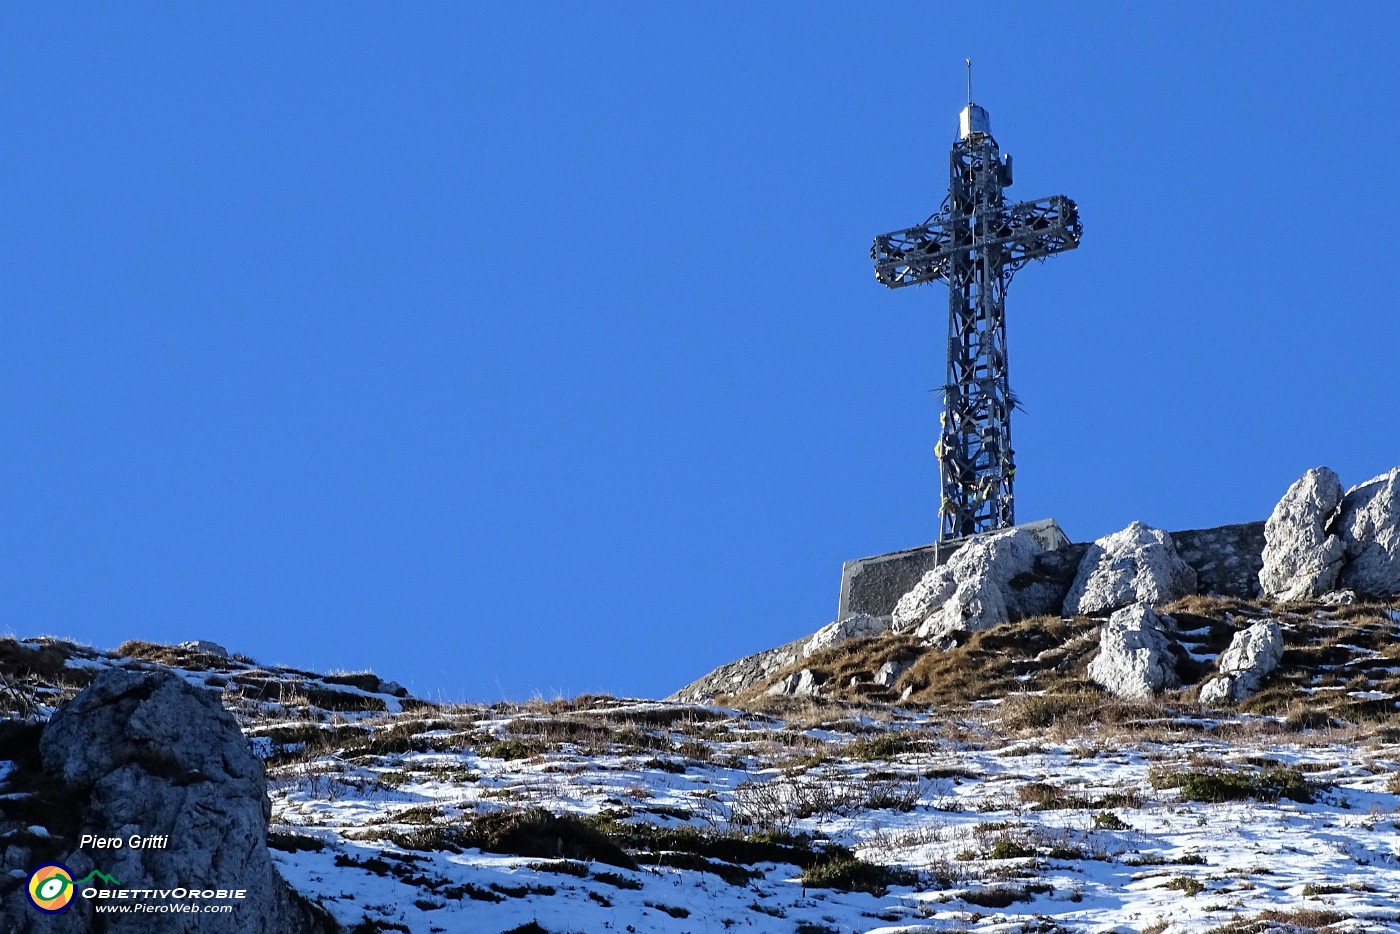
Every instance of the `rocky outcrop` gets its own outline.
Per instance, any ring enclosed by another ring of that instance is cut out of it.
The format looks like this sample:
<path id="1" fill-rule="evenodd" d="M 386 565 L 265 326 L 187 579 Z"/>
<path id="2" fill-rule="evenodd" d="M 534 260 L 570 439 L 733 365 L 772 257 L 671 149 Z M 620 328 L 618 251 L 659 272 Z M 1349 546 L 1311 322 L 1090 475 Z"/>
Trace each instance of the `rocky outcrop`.
<path id="1" fill-rule="evenodd" d="M 806 636 L 787 644 L 752 654 L 721 666 L 669 695 L 666 700 L 684 703 L 707 703 L 722 695 L 731 695 L 767 681 L 775 673 L 803 657 L 802 653 L 812 637 Z"/>
<path id="2" fill-rule="evenodd" d="M 1400 593 L 1400 466 L 1349 490 L 1343 500 L 1333 529 L 1344 542 L 1347 560 L 1339 579 L 1340 586 L 1354 590 L 1361 595 L 1383 599 Z"/>
<path id="3" fill-rule="evenodd" d="M 916 586 L 896 603 L 891 627 L 897 632 L 909 632 L 926 641 L 936 640 L 956 631 L 972 632 L 1011 620 L 1055 611 L 1060 589 L 1037 574 L 1037 561 L 1046 551 L 1026 530 L 1014 529 L 980 536 L 965 543 L 947 563 L 926 573 Z"/>
<path id="4" fill-rule="evenodd" d="M 855 614 L 824 626 L 815 633 L 778 647 L 753 654 L 722 666 L 668 696 L 667 700 L 688 703 L 707 703 L 722 695 L 733 695 L 765 682 L 780 670 L 819 651 L 853 639 L 879 635 L 889 631 L 889 619 L 861 614 Z"/>
<path id="5" fill-rule="evenodd" d="M 1317 598 L 1335 588 L 1346 551 L 1342 539 L 1326 531 L 1343 499 L 1342 487 L 1336 473 L 1324 466 L 1310 470 L 1290 486 L 1274 509 L 1266 524 L 1263 566 L 1258 578 L 1264 595 L 1283 600 L 1297 600 Z"/>
<path id="6" fill-rule="evenodd" d="M 193 686 L 170 672 L 110 669 L 56 712 L 37 743 L 43 774 L 72 803 L 75 837 L 60 860 L 76 874 L 98 869 L 130 890 L 244 889 L 246 894 L 228 914 L 169 912 L 103 915 L 100 929 L 113 934 L 253 934 L 306 934 L 336 930 L 335 922 L 293 893 L 277 873 L 268 854 L 266 834 L 270 808 L 263 769 L 235 721 L 210 692 Z M 75 898 L 72 907 L 61 915 L 43 915 L 9 897 L 0 911 L 0 930 L 20 932 L 87 931 L 98 922 L 87 899 Z M 78 846 L 83 835 L 124 841 L 121 847 Z M 168 896 L 147 898 L 148 903 L 175 904 Z M 140 847 L 129 844 L 133 835 L 151 843 Z"/>
<path id="7" fill-rule="evenodd" d="M 866 614 L 855 614 L 826 625 L 817 631 L 805 644 L 801 653 L 804 658 L 826 649 L 854 639 L 877 636 L 889 631 L 891 624 L 888 618 L 877 617 Z"/>
<path id="8" fill-rule="evenodd" d="M 217 658 L 226 659 L 230 656 L 228 650 L 220 644 L 204 640 L 192 640 L 177 644 L 175 648 L 197 653 L 211 655 Z"/>
<path id="9" fill-rule="evenodd" d="M 1217 664 L 1220 675 L 1206 682 L 1200 689 L 1199 700 L 1206 704 L 1219 704 L 1239 701 L 1256 691 L 1267 677 L 1276 669 L 1284 654 L 1284 643 L 1281 627 L 1274 620 L 1261 620 L 1236 633 L 1226 651 L 1221 654 Z"/>
<path id="10" fill-rule="evenodd" d="M 1118 696 L 1130 698 L 1148 698 L 1164 689 L 1176 686 L 1175 663 L 1168 631 L 1173 627 L 1170 617 L 1160 615 L 1144 603 L 1118 609 L 1110 616 L 1100 632 L 1100 651 L 1088 668 L 1089 678 L 1107 691 Z"/>
<path id="11" fill-rule="evenodd" d="M 891 660 L 884 663 L 875 673 L 873 677 L 873 683 L 883 687 L 893 687 L 902 673 L 912 666 L 912 660 Z"/>
<path id="12" fill-rule="evenodd" d="M 765 693 L 771 696 L 809 697 L 819 694 L 820 684 L 810 669 L 804 668 L 797 672 L 792 673 L 774 683 Z"/>
<path id="13" fill-rule="evenodd" d="M 1158 605 L 1195 593 L 1197 585 L 1196 572 L 1179 557 L 1167 533 L 1136 521 L 1123 530 L 1095 541 L 1087 551 L 1065 599 L 1064 611 L 1067 615 L 1099 613 L 1138 603 Z"/>

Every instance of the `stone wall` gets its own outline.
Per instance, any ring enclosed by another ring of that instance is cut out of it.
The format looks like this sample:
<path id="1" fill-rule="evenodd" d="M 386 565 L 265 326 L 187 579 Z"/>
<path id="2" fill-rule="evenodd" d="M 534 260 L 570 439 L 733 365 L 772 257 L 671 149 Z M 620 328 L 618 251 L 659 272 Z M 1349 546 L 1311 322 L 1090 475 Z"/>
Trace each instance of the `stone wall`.
<path id="1" fill-rule="evenodd" d="M 1170 533 L 1179 555 L 1198 572 L 1198 592 L 1249 599 L 1260 596 L 1259 574 L 1262 568 L 1265 521 Z"/>
<path id="2" fill-rule="evenodd" d="M 962 545 L 961 541 L 935 544 L 877 556 L 849 560 L 843 564 L 837 618 L 842 619 L 856 613 L 868 613 L 875 616 L 890 616 L 899 598 L 914 588 L 925 573 L 947 561 Z"/>

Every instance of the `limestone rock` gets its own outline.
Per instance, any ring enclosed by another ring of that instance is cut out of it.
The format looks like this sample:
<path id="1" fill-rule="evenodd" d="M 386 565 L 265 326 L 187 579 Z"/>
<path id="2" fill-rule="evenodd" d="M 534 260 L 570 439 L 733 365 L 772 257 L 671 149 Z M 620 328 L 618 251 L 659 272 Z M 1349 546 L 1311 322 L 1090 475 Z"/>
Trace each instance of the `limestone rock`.
<path id="1" fill-rule="evenodd" d="M 1025 529 L 1012 529 L 977 537 L 963 545 L 946 564 L 928 571 L 916 586 L 896 603 L 891 626 L 897 632 L 913 630 L 916 636 L 929 642 L 956 631 L 975 631 L 1012 620 L 1054 611 L 1060 593 L 1054 585 L 1041 580 L 1036 571 L 1036 561 L 1046 551 Z"/>
<path id="2" fill-rule="evenodd" d="M 220 644 L 204 640 L 193 640 L 179 643 L 175 648 L 210 655 L 221 658 L 228 658 L 229 654 L 227 649 Z"/>
<path id="3" fill-rule="evenodd" d="M 1340 538 L 1326 531 L 1342 500 L 1342 487 L 1337 475 L 1326 467 L 1312 468 L 1291 485 L 1274 509 L 1266 524 L 1263 566 L 1258 578 L 1264 594 L 1284 601 L 1315 598 L 1331 590 L 1336 583 L 1346 549 Z"/>
<path id="4" fill-rule="evenodd" d="M 266 832 L 270 809 L 263 770 L 233 718 L 211 694 L 165 671 L 141 672 L 111 668 L 56 712 L 38 740 L 43 773 L 65 787 L 65 796 L 74 802 L 79 833 L 126 840 L 133 835 L 162 838 L 165 848 L 74 849 L 59 860 L 79 872 L 95 867 L 119 880 L 124 888 L 173 889 L 187 887 L 245 889 L 247 896 L 224 914 L 140 913 L 104 915 L 101 929 L 112 934 L 307 934 L 337 930 L 333 921 L 294 893 L 278 875 L 267 851 Z M 9 899 L 0 910 L 0 930 L 20 932 L 44 932 L 88 929 L 97 922 L 87 899 L 77 899 L 57 927 L 31 908 L 9 917 Z"/>
<path id="5" fill-rule="evenodd" d="M 873 683 L 885 687 L 892 687 L 896 682 L 901 674 L 912 665 L 911 661 L 898 661 L 892 660 L 884 663 L 876 672 L 873 678 Z"/>
<path id="6" fill-rule="evenodd" d="M 1198 696 L 1202 703 L 1215 704 L 1238 701 L 1258 690 L 1266 677 L 1276 669 L 1284 653 L 1284 643 L 1281 627 L 1274 620 L 1261 620 L 1235 634 L 1228 648 L 1221 655 L 1217 664 L 1220 675 L 1203 685 Z"/>
<path id="7" fill-rule="evenodd" d="M 805 697 L 816 696 L 819 692 L 820 685 L 816 680 L 812 670 L 804 668 L 781 679 L 768 689 L 765 693 L 772 696 L 782 696 Z"/>
<path id="8" fill-rule="evenodd" d="M 1167 632 L 1172 625 L 1170 617 L 1159 615 L 1147 604 L 1136 604 L 1114 611 L 1100 632 L 1100 651 L 1088 668 L 1089 678 L 1112 694 L 1130 698 L 1148 698 L 1166 688 L 1176 686 L 1175 665 Z"/>
<path id="9" fill-rule="evenodd" d="M 866 614 L 855 614 L 825 625 L 820 629 L 807 641 L 802 651 L 802 657 L 808 657 L 824 649 L 832 647 L 853 639 L 875 636 L 887 632 L 891 626 L 889 618 L 876 617 Z"/>
<path id="10" fill-rule="evenodd" d="M 1339 535 L 1345 544 L 1347 560 L 1339 579 L 1340 586 L 1355 590 L 1359 594 L 1372 597 L 1389 597 L 1400 593 L 1400 466 L 1350 489 L 1343 499 L 1333 531 Z"/>
<path id="11" fill-rule="evenodd" d="M 708 703 L 720 695 L 735 694 L 766 681 L 771 675 L 802 657 L 801 652 L 811 637 L 807 636 L 784 645 L 752 654 L 723 665 L 664 698 L 669 701 L 685 703 Z"/>
<path id="12" fill-rule="evenodd" d="M 1159 605 L 1195 593 L 1197 585 L 1196 572 L 1178 556 L 1170 535 L 1136 520 L 1123 530 L 1095 541 L 1086 552 L 1065 600 L 1064 609 L 1065 614 L 1088 614 L 1113 610 L 1136 603 Z"/>

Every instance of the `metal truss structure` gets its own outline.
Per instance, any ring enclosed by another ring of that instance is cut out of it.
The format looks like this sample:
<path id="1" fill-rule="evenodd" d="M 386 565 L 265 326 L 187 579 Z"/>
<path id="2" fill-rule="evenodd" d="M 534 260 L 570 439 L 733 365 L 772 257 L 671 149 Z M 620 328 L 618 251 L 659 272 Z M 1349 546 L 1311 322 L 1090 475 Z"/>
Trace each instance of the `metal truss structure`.
<path id="1" fill-rule="evenodd" d="M 1000 154 L 985 110 L 970 102 L 961 115 L 961 132 L 950 153 L 950 190 L 940 210 L 923 224 L 877 237 L 871 252 L 877 279 L 891 289 L 946 279 L 950 292 L 947 370 L 940 438 L 935 449 L 941 477 L 940 541 L 1015 525 L 1013 487 L 1015 473 L 1009 415 L 1017 403 L 1009 388 L 1004 299 L 1012 275 L 1028 262 L 1078 247 L 1082 230 L 1075 201 L 1061 195 L 1007 205 L 1003 192 L 1012 182 L 1012 158 Z"/>

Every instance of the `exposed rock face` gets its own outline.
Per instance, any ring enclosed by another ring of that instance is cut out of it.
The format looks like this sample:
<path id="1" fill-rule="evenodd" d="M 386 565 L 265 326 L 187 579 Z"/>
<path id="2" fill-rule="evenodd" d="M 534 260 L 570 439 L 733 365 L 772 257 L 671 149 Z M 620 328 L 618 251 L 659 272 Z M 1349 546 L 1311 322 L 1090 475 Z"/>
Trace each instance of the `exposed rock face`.
<path id="1" fill-rule="evenodd" d="M 139 913 L 103 915 L 100 929 L 113 934 L 252 934 L 305 934 L 336 930 L 334 923 L 295 894 L 277 874 L 267 851 L 266 830 L 270 809 L 263 770 L 233 718 L 208 691 L 196 688 L 170 673 L 109 669 L 58 711 L 43 732 L 38 744 L 44 774 L 61 783 L 78 813 L 78 833 L 127 841 L 132 835 L 163 838 L 164 848 L 73 849 L 62 861 L 77 873 L 99 868 L 129 889 L 227 888 L 247 890 L 230 913 Z M 22 932 L 87 930 L 98 921 L 86 899 L 76 898 L 72 908 L 60 915 L 46 916 L 8 898 L 0 916 L 0 930 Z"/>
<path id="2" fill-rule="evenodd" d="M 1090 678 L 1110 693 L 1127 698 L 1147 698 L 1166 688 L 1176 686 L 1175 664 L 1167 631 L 1173 626 L 1170 617 L 1160 615 L 1143 603 L 1116 610 L 1100 630 L 1100 652 L 1089 665 L 1088 672 Z"/>
<path id="3" fill-rule="evenodd" d="M 1400 593 L 1400 466 L 1351 489 L 1343 499 L 1334 529 L 1345 544 L 1347 559 L 1339 580 L 1341 586 L 1371 597 L 1388 597 Z"/>
<path id="4" fill-rule="evenodd" d="M 747 656 L 721 666 L 668 696 L 666 700 L 685 703 L 706 703 L 723 694 L 734 694 L 765 681 L 773 674 L 802 657 L 802 652 L 812 637 L 807 636 L 789 643 Z"/>
<path id="5" fill-rule="evenodd" d="M 1217 704 L 1238 701 L 1255 692 L 1279 664 L 1284 653 L 1284 642 L 1281 628 L 1277 622 L 1270 620 L 1260 620 L 1246 629 L 1236 633 L 1226 651 L 1222 653 L 1218 661 L 1220 676 L 1212 679 L 1202 686 L 1198 696 L 1202 703 Z"/>
<path id="6" fill-rule="evenodd" d="M 947 563 L 926 573 L 917 585 L 897 602 L 891 623 L 895 632 L 911 631 L 921 639 L 934 640 L 956 631 L 976 631 L 1007 621 L 1055 611 L 1059 595 L 1059 589 L 1036 574 L 1036 561 L 1046 551 L 1026 530 L 1014 529 L 978 537 L 965 543 Z"/>
<path id="7" fill-rule="evenodd" d="M 1086 553 L 1063 604 L 1065 614 L 1089 614 L 1111 610 L 1137 603 L 1158 605 L 1195 593 L 1197 585 L 1196 572 L 1178 556 L 1170 535 L 1136 520 L 1125 529 L 1095 541 Z"/>
<path id="8" fill-rule="evenodd" d="M 876 672 L 873 677 L 873 683 L 885 687 L 892 687 L 896 682 L 901 674 L 912 665 L 912 661 L 900 661 L 892 660 L 884 663 Z"/>
<path id="9" fill-rule="evenodd" d="M 889 619 L 863 614 L 855 614 L 831 623 L 821 628 L 807 641 L 801 653 L 804 658 L 826 649 L 853 639 L 870 637 L 882 634 L 889 631 L 891 624 Z"/>
<path id="10" fill-rule="evenodd" d="M 1341 484 L 1336 474 L 1325 466 L 1308 471 L 1288 489 L 1276 506 L 1266 524 L 1263 566 L 1259 578 L 1263 594 L 1282 600 L 1296 600 L 1316 598 L 1332 590 L 1337 581 L 1347 547 L 1338 536 L 1328 534 L 1327 528 L 1343 498 Z"/>
<path id="11" fill-rule="evenodd" d="M 797 672 L 790 674 L 777 682 L 764 693 L 775 696 L 791 696 L 795 697 L 814 696 L 818 694 L 820 686 L 811 670 L 804 668 Z"/>
<path id="12" fill-rule="evenodd" d="M 229 654 L 227 649 L 220 644 L 204 640 L 192 640 L 179 643 L 175 648 L 212 655 L 219 658 L 228 658 Z"/>

